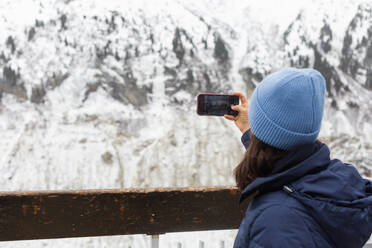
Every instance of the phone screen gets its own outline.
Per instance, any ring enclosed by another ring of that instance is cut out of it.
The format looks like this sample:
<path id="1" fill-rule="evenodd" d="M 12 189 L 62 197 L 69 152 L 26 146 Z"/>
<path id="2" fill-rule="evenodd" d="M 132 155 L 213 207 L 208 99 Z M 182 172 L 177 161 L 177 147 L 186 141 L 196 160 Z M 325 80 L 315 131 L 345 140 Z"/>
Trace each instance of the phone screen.
<path id="1" fill-rule="evenodd" d="M 229 95 L 207 94 L 199 94 L 198 96 L 197 113 L 200 115 L 207 115 L 222 116 L 226 114 L 229 115 L 237 116 L 238 112 L 231 109 L 232 104 L 233 105 L 238 105 L 239 103 L 239 96 Z"/>

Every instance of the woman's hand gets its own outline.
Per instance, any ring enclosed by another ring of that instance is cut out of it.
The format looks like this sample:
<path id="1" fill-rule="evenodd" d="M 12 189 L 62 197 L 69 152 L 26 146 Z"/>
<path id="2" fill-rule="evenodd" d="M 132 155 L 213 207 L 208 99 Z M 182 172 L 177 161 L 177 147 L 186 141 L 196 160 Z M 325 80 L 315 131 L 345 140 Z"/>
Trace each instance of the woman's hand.
<path id="1" fill-rule="evenodd" d="M 244 133 L 250 128 L 249 124 L 248 115 L 248 105 L 246 97 L 241 93 L 239 92 L 233 92 L 233 95 L 239 96 L 241 104 L 239 105 L 237 105 L 231 106 L 231 109 L 236 111 L 239 112 L 237 116 L 228 115 L 224 115 L 225 118 L 229 120 L 233 120 L 242 133 Z"/>

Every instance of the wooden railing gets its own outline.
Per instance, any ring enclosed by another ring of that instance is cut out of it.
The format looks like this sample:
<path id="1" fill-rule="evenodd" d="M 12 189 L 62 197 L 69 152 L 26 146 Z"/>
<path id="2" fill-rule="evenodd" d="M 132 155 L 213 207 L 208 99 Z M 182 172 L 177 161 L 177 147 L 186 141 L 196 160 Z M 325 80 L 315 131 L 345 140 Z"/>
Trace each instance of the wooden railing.
<path id="1" fill-rule="evenodd" d="M 23 192 L 0 192 L 0 241 L 77 237 L 112 235 L 145 234 L 153 235 L 172 232 L 233 229 L 238 228 L 246 208 L 246 204 L 238 205 L 240 194 L 235 187 L 204 187 L 200 188 L 168 188 L 146 189 L 98 190 Z"/>

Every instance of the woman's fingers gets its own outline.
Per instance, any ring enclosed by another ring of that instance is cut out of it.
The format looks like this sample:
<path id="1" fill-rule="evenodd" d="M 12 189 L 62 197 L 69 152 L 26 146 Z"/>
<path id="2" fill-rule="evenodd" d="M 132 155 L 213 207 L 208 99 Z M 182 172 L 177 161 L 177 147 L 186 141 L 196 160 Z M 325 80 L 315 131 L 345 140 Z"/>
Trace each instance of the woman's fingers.
<path id="1" fill-rule="evenodd" d="M 225 118 L 229 120 L 234 120 L 235 122 L 236 118 L 237 117 L 230 115 L 224 115 L 224 119 Z"/>
<path id="2" fill-rule="evenodd" d="M 238 92 L 233 92 L 232 94 L 239 97 L 241 102 L 241 105 L 245 107 L 249 106 L 248 105 L 247 99 L 246 98 L 242 93 Z"/>
<path id="3" fill-rule="evenodd" d="M 231 109 L 239 112 L 247 110 L 246 109 L 246 108 L 240 105 L 235 105 L 231 106 Z"/>

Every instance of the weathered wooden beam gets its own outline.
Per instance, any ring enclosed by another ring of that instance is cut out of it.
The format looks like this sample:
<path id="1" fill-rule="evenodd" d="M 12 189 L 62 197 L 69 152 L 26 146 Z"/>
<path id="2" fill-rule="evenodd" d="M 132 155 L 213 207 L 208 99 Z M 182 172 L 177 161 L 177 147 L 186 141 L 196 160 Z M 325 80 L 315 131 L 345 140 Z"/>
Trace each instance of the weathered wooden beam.
<path id="1" fill-rule="evenodd" d="M 202 188 L 169 188 L 147 189 L 101 190 L 67 191 L 19 192 L 0 192 L 0 241 L 40 239 L 55 238 L 137 234 L 154 234 L 174 232 L 231 229 L 238 228 L 245 211 L 246 205 L 239 206 L 238 202 L 240 194 L 235 187 L 204 187 Z"/>

